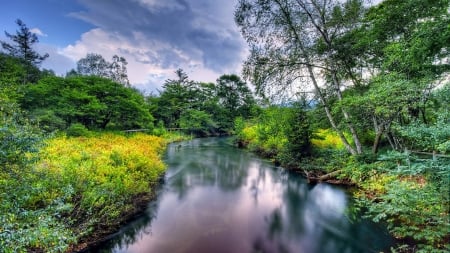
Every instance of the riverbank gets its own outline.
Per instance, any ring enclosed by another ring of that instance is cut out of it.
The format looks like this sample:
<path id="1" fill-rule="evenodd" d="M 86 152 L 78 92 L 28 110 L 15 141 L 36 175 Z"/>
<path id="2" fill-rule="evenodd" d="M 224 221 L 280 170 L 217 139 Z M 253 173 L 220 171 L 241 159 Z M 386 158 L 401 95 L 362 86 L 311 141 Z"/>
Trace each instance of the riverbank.
<path id="1" fill-rule="evenodd" d="M 196 252 L 200 253 L 219 252 L 277 252 L 281 250 L 291 252 L 379 252 L 390 248 L 392 238 L 386 234 L 386 230 L 370 222 L 358 220 L 350 221 L 346 216 L 345 207 L 351 208 L 352 204 L 343 188 L 326 184 L 308 185 L 303 178 L 286 170 L 274 167 L 271 163 L 252 154 L 234 147 L 229 138 L 200 138 L 174 145 L 168 149 L 164 157 L 167 168 L 163 190 L 158 193 L 158 197 L 141 217 L 123 226 L 118 235 L 88 252 L 114 251 L 121 252 Z"/>
<path id="2" fill-rule="evenodd" d="M 161 158 L 167 144 L 172 141 L 180 140 L 179 136 L 167 135 L 163 138 L 139 133 L 125 136 L 111 133 L 96 133 L 89 137 L 56 137 L 46 140 L 34 157 L 28 157 L 34 161 L 30 166 L 18 168 L 7 174 L 2 174 L 0 185 L 2 191 L 0 208 L 2 212 L 0 234 L 0 247 L 6 252 L 64 252 L 79 251 L 101 240 L 118 229 L 120 225 L 132 218 L 144 209 L 146 204 L 155 196 L 154 191 L 165 171 L 165 166 Z"/>

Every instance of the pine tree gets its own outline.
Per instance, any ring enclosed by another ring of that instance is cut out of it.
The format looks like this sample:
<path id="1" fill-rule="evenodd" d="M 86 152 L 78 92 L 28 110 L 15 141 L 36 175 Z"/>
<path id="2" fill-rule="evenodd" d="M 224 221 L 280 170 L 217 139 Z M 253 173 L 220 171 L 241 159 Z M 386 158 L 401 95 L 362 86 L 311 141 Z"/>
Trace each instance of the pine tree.
<path id="1" fill-rule="evenodd" d="M 10 44 L 4 41 L 0 41 L 2 48 L 10 55 L 22 59 L 26 63 L 36 67 L 44 60 L 49 57 L 48 53 L 41 55 L 34 51 L 32 47 L 35 43 L 39 42 L 37 35 L 30 31 L 26 25 L 22 20 L 18 19 L 17 18 L 16 22 L 19 28 L 15 35 L 9 33 L 5 31 L 6 37 L 10 39 L 15 44 Z"/>

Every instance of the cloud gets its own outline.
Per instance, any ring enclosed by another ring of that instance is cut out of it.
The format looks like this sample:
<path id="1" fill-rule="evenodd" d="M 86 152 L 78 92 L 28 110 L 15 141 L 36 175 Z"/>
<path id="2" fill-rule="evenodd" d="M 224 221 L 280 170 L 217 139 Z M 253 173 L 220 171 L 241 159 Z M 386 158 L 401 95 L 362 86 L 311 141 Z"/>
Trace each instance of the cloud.
<path id="1" fill-rule="evenodd" d="M 47 37 L 48 35 L 44 33 L 38 28 L 34 28 L 30 29 L 30 32 L 42 37 Z"/>
<path id="2" fill-rule="evenodd" d="M 63 49 L 63 54 L 76 61 L 91 52 L 100 53 L 108 60 L 115 54 L 123 56 L 129 61 L 128 69 L 130 81 L 140 86 L 152 89 L 161 85 L 154 82 L 173 77 L 173 72 L 178 68 L 182 68 L 190 75 L 191 79 L 202 81 L 213 81 L 220 75 L 226 73 L 236 73 L 240 71 L 241 62 L 245 58 L 246 46 L 233 21 L 234 1 L 224 0 L 197 0 L 193 1 L 179 0 L 99 0 L 95 1 L 85 0 L 78 1 L 86 9 L 69 15 L 98 27 L 83 34 L 79 40 Z"/>

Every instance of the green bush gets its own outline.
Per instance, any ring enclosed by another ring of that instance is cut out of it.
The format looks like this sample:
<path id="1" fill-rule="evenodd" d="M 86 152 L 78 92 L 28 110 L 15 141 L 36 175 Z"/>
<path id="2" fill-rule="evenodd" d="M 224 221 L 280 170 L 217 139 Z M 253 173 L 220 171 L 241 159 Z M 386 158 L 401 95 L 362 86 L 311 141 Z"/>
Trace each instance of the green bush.
<path id="1" fill-rule="evenodd" d="M 386 222 L 391 233 L 399 239 L 411 238 L 418 242 L 418 252 L 446 252 L 450 247 L 448 241 L 449 214 L 450 204 L 448 194 L 449 190 L 450 166 L 447 158 L 420 158 L 410 153 L 389 152 L 380 156 L 378 162 L 365 165 L 356 163 L 352 171 L 348 170 L 347 174 L 356 175 L 359 171 L 364 177 L 359 184 L 362 190 L 357 195 L 359 205 L 367 210 L 367 216 L 372 218 L 376 222 L 382 221 Z"/>
<path id="2" fill-rule="evenodd" d="M 79 123 L 74 123 L 76 124 L 72 124 L 68 129 L 67 127 L 66 132 L 67 136 L 74 137 L 82 137 L 80 136 L 88 137 L 92 134 L 91 133 L 83 124 Z"/>

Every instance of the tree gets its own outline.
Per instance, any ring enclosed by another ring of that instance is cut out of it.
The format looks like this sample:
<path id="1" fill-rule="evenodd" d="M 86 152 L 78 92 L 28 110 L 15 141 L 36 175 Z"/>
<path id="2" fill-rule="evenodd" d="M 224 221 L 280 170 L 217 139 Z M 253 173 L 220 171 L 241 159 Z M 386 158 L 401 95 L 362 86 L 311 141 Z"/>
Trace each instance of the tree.
<path id="1" fill-rule="evenodd" d="M 278 95 L 280 91 L 291 91 L 292 85 L 297 90 L 311 84 L 318 101 L 322 104 L 332 128 L 336 131 L 350 153 L 357 154 L 363 151 L 351 116 L 344 107 L 340 112 L 343 124 L 351 133 L 355 146 L 353 147 L 347 139 L 332 112 L 332 99 L 342 100 L 343 77 L 338 69 L 340 59 L 332 56 L 337 49 L 335 42 L 343 34 L 359 24 L 358 20 L 363 12 L 363 6 L 359 0 L 349 0 L 343 3 L 336 0 L 269 0 L 265 1 L 249 0 L 240 0 L 235 15 L 235 19 L 244 37 L 250 45 L 251 53 L 244 65 L 244 73 L 256 86 L 257 92 L 263 95 L 270 93 Z M 324 86 L 320 85 L 320 81 L 324 81 Z"/>
<path id="2" fill-rule="evenodd" d="M 303 158 L 310 155 L 312 147 L 311 140 L 312 135 L 308 118 L 305 109 L 303 108 L 306 107 L 299 102 L 295 102 L 293 106 L 291 113 L 288 118 L 288 123 L 285 132 L 287 139 L 286 148 L 286 152 L 290 158 L 294 161 L 299 162 Z"/>
<path id="3" fill-rule="evenodd" d="M 251 111 L 253 106 L 256 104 L 252 94 L 246 83 L 240 79 L 240 77 L 236 75 L 223 75 L 217 80 L 216 91 L 216 96 L 217 96 L 219 105 L 223 108 L 223 110 L 220 121 L 224 128 L 230 128 L 233 126 L 235 118 L 238 117 L 249 118 L 252 113 Z"/>
<path id="4" fill-rule="evenodd" d="M 68 76 L 81 75 L 88 76 L 92 75 L 93 76 L 104 77 L 121 84 L 125 86 L 130 86 L 128 78 L 126 65 L 128 64 L 125 58 L 114 55 L 111 63 L 105 60 L 102 55 L 93 53 L 88 53 L 85 58 L 80 59 L 77 63 L 77 70 L 72 70 L 66 74 Z"/>
<path id="5" fill-rule="evenodd" d="M 215 130 L 217 127 L 215 123 L 212 119 L 212 115 L 204 111 L 194 109 L 190 109 L 182 112 L 180 119 L 180 124 L 179 122 L 181 128 L 189 129 L 190 132 L 202 136 L 206 136 Z"/>
<path id="6" fill-rule="evenodd" d="M 372 73 L 367 80 L 365 87 L 359 87 L 359 91 L 355 92 L 346 99 L 345 106 L 354 112 L 359 110 L 359 115 L 354 113 L 353 116 L 361 121 L 369 122 L 368 126 L 372 125 L 375 134 L 372 151 L 376 153 L 383 134 L 394 149 L 402 149 L 401 143 L 396 141 L 400 137 L 391 128 L 396 125 L 404 126 L 415 121 L 422 121 L 425 125 L 430 120 L 427 114 L 427 107 L 432 92 L 439 83 L 447 77 L 450 70 L 448 58 L 450 34 L 448 8 L 449 0 L 435 1 L 409 0 L 387 0 L 369 9 L 363 19 L 363 25 L 351 31 L 341 38 L 340 42 L 347 49 L 342 53 L 353 59 L 355 68 L 364 69 L 366 73 Z M 360 130 L 367 132 L 367 128 Z"/>
<path id="7" fill-rule="evenodd" d="M 165 126 L 171 128 L 179 128 L 182 112 L 191 109 L 194 105 L 196 98 L 197 93 L 195 89 L 195 84 L 193 81 L 189 80 L 187 74 L 181 69 L 179 69 L 175 72 L 177 76 L 177 79 L 168 79 L 163 86 L 163 91 L 160 91 L 160 96 L 157 102 L 157 109 L 155 113 L 156 118 L 163 121 Z"/>
<path id="8" fill-rule="evenodd" d="M 31 116 L 40 122 L 42 128 L 50 131 L 59 129 L 63 129 L 75 123 L 80 123 L 91 129 L 103 129 L 107 128 L 116 129 L 145 128 L 153 128 L 153 117 L 145 106 L 144 97 L 135 89 L 121 85 L 108 79 L 94 76 L 78 76 L 65 78 L 50 76 L 42 79 L 35 85 L 28 87 L 22 99 L 20 100 L 22 107 L 30 112 Z"/>
<path id="9" fill-rule="evenodd" d="M 87 76 L 92 75 L 102 77 L 109 77 L 109 65 L 102 55 L 98 54 L 90 53 L 88 53 L 85 58 L 80 59 L 77 63 L 77 70 L 78 74 Z"/>
<path id="10" fill-rule="evenodd" d="M 6 37 L 16 44 L 10 44 L 4 41 L 0 41 L 3 49 L 6 50 L 9 55 L 22 59 L 28 64 L 35 66 L 39 66 L 40 63 L 48 57 L 50 57 L 48 53 L 41 55 L 34 51 L 32 47 L 35 43 L 39 42 L 37 35 L 33 33 L 27 28 L 26 24 L 21 21 L 23 20 L 17 19 L 15 23 L 19 26 L 19 30 L 13 35 L 5 31 Z"/>
<path id="11" fill-rule="evenodd" d="M 110 73 L 109 74 L 110 79 L 114 81 L 122 84 L 126 86 L 130 86 L 128 78 L 126 65 L 128 64 L 128 63 L 124 57 L 120 57 L 116 55 L 115 54 L 112 58 L 113 62 L 109 64 Z"/>

